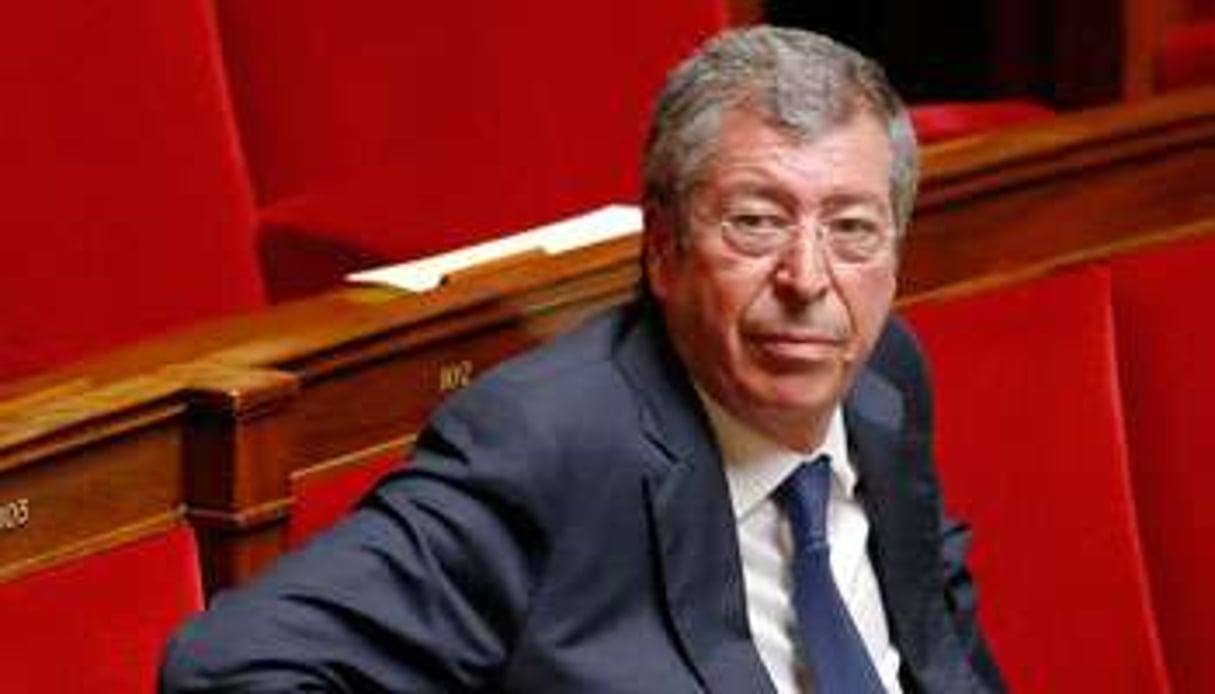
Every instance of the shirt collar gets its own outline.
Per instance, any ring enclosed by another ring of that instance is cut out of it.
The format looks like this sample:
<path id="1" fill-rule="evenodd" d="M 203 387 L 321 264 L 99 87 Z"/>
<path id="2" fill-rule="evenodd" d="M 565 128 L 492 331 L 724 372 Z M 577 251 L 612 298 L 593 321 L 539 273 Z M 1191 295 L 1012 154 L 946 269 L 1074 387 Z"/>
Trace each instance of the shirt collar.
<path id="1" fill-rule="evenodd" d="M 736 418 L 704 391 L 696 388 L 705 407 L 722 457 L 736 522 L 740 522 L 762 504 L 799 465 L 824 453 L 830 456 L 835 487 L 848 499 L 854 495 L 858 477 L 848 455 L 847 436 L 841 409 L 838 405 L 833 411 L 823 443 L 816 449 L 808 453 L 794 450 L 777 443 Z"/>

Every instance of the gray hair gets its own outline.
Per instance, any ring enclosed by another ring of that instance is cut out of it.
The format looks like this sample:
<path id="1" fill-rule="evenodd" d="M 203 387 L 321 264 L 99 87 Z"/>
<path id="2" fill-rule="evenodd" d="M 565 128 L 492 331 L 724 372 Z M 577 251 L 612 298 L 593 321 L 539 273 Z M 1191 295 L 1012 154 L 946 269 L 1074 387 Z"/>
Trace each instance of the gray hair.
<path id="1" fill-rule="evenodd" d="M 736 108 L 752 111 L 799 140 L 807 142 L 845 123 L 863 109 L 885 124 L 893 152 L 890 191 L 895 221 L 901 234 L 912 214 L 918 177 L 917 145 L 907 109 L 888 81 L 880 66 L 857 52 L 826 37 L 803 30 L 764 26 L 728 31 L 712 39 L 671 73 L 656 103 L 645 151 L 643 200 L 648 211 L 676 212 L 711 157 L 723 114 Z"/>

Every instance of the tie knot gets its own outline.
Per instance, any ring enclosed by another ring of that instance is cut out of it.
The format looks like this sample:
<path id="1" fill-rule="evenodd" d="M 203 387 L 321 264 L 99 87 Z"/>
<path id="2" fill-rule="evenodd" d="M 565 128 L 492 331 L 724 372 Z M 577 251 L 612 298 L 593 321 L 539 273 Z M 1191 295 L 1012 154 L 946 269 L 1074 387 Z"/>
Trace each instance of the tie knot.
<path id="1" fill-rule="evenodd" d="M 827 543 L 826 524 L 827 504 L 830 492 L 831 478 L 830 456 L 823 454 L 799 466 L 781 486 L 778 498 L 788 516 L 797 545 L 813 549 L 825 548 Z"/>

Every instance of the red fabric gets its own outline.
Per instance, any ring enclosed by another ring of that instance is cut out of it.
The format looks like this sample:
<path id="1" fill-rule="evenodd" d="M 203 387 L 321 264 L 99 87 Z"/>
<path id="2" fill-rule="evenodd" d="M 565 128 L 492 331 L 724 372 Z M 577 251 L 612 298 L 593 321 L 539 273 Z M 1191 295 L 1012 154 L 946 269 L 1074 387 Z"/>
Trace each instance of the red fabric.
<path id="1" fill-rule="evenodd" d="M 0 288 L 6 302 L 0 316 L 0 379 L 23 374 L 205 317 L 256 307 L 263 301 L 253 242 L 252 208 L 224 95 L 214 31 L 203 1 L 125 0 L 118 3 L 64 0 L 12 4 L 0 28 L 5 58 L 0 61 L 0 81 L 4 86 L 4 108 L 0 110 L 0 185 L 5 203 L 0 207 L 0 258 L 5 259 Z"/>
<path id="2" fill-rule="evenodd" d="M 1177 25 L 1167 31 L 1157 64 L 1157 85 L 1162 91 L 1206 84 L 1215 84 L 1215 19 Z"/>
<path id="3" fill-rule="evenodd" d="M 1207 305 L 1215 293 L 1215 240 L 1210 238 L 1120 260 L 1113 265 L 1119 356 L 1125 392 L 1129 444 L 1142 525 L 1162 637 L 1174 684 L 1179 692 L 1215 692 L 1215 668 L 1209 651 L 1215 638 L 1215 555 L 1211 551 L 1215 532 L 1215 515 L 1211 511 L 1211 490 L 1215 485 L 1215 429 L 1210 402 L 1215 392 L 1215 330 Z"/>
<path id="4" fill-rule="evenodd" d="M 294 480 L 293 489 L 295 498 L 287 529 L 287 544 L 289 548 L 299 547 L 316 533 L 329 527 L 352 508 L 372 487 L 377 480 L 401 461 L 400 456 L 395 454 L 377 457 L 335 470 L 301 476 Z"/>
<path id="5" fill-rule="evenodd" d="M 161 653 L 170 634 L 186 617 L 202 608 L 203 596 L 193 532 L 184 523 L 167 532 L 5 583 L 0 583 L 0 621 L 7 631 L 0 650 L 0 677 L 5 692 L 128 694 L 154 691 Z"/>
<path id="6" fill-rule="evenodd" d="M 1184 4 L 1188 7 L 1188 16 L 1191 18 L 1208 18 L 1215 17 L 1215 0 L 1185 0 Z"/>
<path id="7" fill-rule="evenodd" d="M 438 252 L 613 202 L 638 199 L 641 151 L 650 102 L 668 70 L 699 41 L 726 24 L 722 0 L 591 3 L 544 0 L 522 3 L 409 3 L 396 0 L 367 0 L 338 7 L 327 0 L 218 0 L 217 7 L 242 134 L 263 211 L 263 254 L 276 298 L 335 283 L 343 272 L 362 266 Z M 330 253 L 342 246 L 345 260 L 310 262 L 300 256 L 311 252 Z"/>
<path id="8" fill-rule="evenodd" d="M 937 449 L 946 498 L 953 512 L 974 524 L 973 566 L 980 594 L 980 616 L 1012 692 L 1166 692 L 1167 684 L 1156 634 L 1132 500 L 1115 363 L 1108 272 L 1093 269 L 968 297 L 912 307 L 907 315 L 929 354 L 937 396 Z"/>
<path id="9" fill-rule="evenodd" d="M 954 102 L 919 104 L 911 106 L 911 116 L 918 138 L 922 144 L 926 144 L 971 135 L 995 131 L 1018 125 L 1046 120 L 1056 115 L 1052 109 L 1037 102 L 1022 100 L 999 100 L 984 102 Z"/>

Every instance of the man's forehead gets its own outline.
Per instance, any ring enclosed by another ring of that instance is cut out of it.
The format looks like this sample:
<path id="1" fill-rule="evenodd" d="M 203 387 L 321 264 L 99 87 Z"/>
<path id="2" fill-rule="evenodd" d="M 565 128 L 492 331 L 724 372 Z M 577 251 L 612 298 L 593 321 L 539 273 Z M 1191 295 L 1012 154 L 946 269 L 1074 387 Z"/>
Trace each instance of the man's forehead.
<path id="1" fill-rule="evenodd" d="M 726 194 L 781 197 L 811 184 L 818 194 L 829 195 L 841 202 L 869 202 L 887 206 L 890 201 L 889 179 L 893 160 L 893 152 L 884 127 L 872 116 L 854 117 L 846 123 L 827 129 L 811 138 L 798 137 L 787 129 L 772 125 L 756 115 L 740 115 L 729 121 L 723 121 L 723 128 L 713 153 L 704 161 L 692 192 L 714 196 Z"/>
<path id="2" fill-rule="evenodd" d="M 824 149 L 827 143 L 847 139 L 844 149 L 852 153 L 865 152 L 887 158 L 893 158 L 893 148 L 889 133 L 883 121 L 867 110 L 860 110 L 846 120 L 836 123 L 824 123 L 821 128 L 794 128 L 780 123 L 758 111 L 735 108 L 724 112 L 718 123 L 715 135 L 709 138 L 707 155 L 702 162 L 703 167 L 709 168 L 741 153 L 747 153 L 780 157 L 795 157 L 804 152 Z"/>

